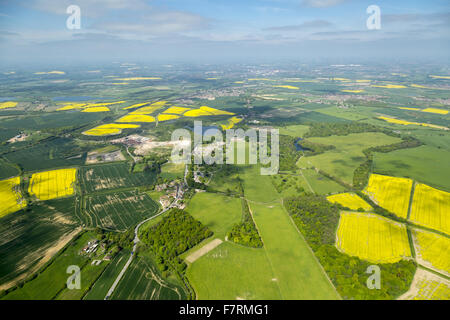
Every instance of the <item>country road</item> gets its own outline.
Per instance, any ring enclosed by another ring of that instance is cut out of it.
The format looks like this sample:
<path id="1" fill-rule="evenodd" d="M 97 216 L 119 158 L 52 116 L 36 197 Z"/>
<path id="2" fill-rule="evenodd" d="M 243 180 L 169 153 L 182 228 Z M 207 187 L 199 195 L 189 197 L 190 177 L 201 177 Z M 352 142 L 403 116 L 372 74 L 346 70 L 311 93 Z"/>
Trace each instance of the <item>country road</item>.
<path id="1" fill-rule="evenodd" d="M 104 299 L 104 300 L 108 300 L 111 296 L 113 293 L 116 287 L 127 270 L 132 261 L 135 254 L 136 249 L 139 242 L 138 231 L 141 225 L 148 221 L 149 221 L 161 215 L 166 212 L 177 204 L 180 199 L 180 194 L 181 193 L 177 192 L 177 196 L 175 200 L 166 208 L 157 214 L 142 221 L 136 226 L 134 231 L 135 235 L 134 240 L 134 245 L 132 251 L 128 260 L 119 274 L 115 280 L 113 284 L 107 293 Z M 187 170 L 187 166 L 186 164 L 185 173 L 185 179 L 186 177 Z"/>

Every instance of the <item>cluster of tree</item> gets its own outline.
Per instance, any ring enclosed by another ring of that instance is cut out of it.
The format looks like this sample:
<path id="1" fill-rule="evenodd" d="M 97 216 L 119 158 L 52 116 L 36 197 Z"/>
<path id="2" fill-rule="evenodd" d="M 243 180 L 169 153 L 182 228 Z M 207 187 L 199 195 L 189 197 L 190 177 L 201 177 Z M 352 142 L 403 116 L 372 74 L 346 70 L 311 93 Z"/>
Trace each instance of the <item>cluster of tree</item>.
<path id="1" fill-rule="evenodd" d="M 301 155 L 301 154 L 296 148 L 295 144 L 297 139 L 293 137 L 284 135 L 279 135 L 279 166 L 280 164 L 279 171 L 293 171 L 297 170 L 296 163 Z"/>
<path id="2" fill-rule="evenodd" d="M 301 140 L 297 142 L 300 146 L 305 156 L 311 156 L 320 154 L 326 151 L 331 150 L 337 148 L 333 145 L 326 145 L 312 142 L 308 140 Z"/>
<path id="3" fill-rule="evenodd" d="M 125 232 L 113 232 L 107 231 L 97 227 L 95 231 L 97 239 L 105 243 L 107 251 L 110 247 L 115 254 L 122 249 L 127 248 L 125 249 L 130 249 L 133 247 L 134 233 L 133 229 L 128 230 Z"/>
<path id="4" fill-rule="evenodd" d="M 179 272 L 183 272 L 186 267 L 185 263 L 177 256 L 193 247 L 205 239 L 213 235 L 212 231 L 185 211 L 178 209 L 172 209 L 160 222 L 146 230 L 140 236 L 143 242 L 156 257 L 156 262 L 162 271 L 169 269 Z"/>
<path id="5" fill-rule="evenodd" d="M 272 185 L 274 186 L 278 193 L 282 193 L 283 191 L 288 189 L 292 187 L 293 189 L 294 187 L 296 191 L 299 195 L 300 194 L 305 192 L 305 190 L 301 185 L 299 180 L 294 177 L 296 176 L 284 175 L 273 175 L 271 179 Z"/>
<path id="6" fill-rule="evenodd" d="M 335 236 L 339 221 L 339 206 L 330 203 L 323 197 L 315 195 L 298 196 L 284 199 L 284 204 L 297 226 L 304 236 L 339 293 L 343 299 L 394 299 L 408 290 L 416 269 L 414 261 L 402 261 L 391 264 L 378 264 L 381 270 L 381 289 L 372 290 L 367 287 L 367 280 L 370 275 L 366 273 L 367 269 L 372 263 L 342 253 L 334 246 Z"/>
<path id="7" fill-rule="evenodd" d="M 304 136 L 305 138 L 310 137 L 326 137 L 334 135 L 342 136 L 354 133 L 373 132 L 382 132 L 386 131 L 383 128 L 373 125 L 366 123 L 353 121 L 352 122 L 338 123 L 329 122 L 319 123 L 320 122 L 309 123 L 310 128 L 308 132 Z"/>
<path id="8" fill-rule="evenodd" d="M 402 137 L 402 141 L 400 142 L 388 145 L 373 147 L 362 150 L 366 157 L 366 161 L 362 163 L 359 167 L 355 169 L 353 177 L 353 186 L 358 189 L 363 189 L 367 185 L 370 174 L 373 164 L 373 152 L 386 153 L 400 149 L 413 148 L 423 145 L 423 143 L 419 140 L 410 136 Z"/>
<path id="9" fill-rule="evenodd" d="M 239 187 L 242 198 L 241 197 L 242 213 L 242 221 L 232 227 L 231 231 L 228 232 L 227 236 L 229 240 L 239 244 L 251 247 L 259 248 L 263 246 L 263 244 L 255 224 L 252 218 L 249 207 L 247 201 L 243 197 L 243 190 L 242 183 L 239 183 Z"/>

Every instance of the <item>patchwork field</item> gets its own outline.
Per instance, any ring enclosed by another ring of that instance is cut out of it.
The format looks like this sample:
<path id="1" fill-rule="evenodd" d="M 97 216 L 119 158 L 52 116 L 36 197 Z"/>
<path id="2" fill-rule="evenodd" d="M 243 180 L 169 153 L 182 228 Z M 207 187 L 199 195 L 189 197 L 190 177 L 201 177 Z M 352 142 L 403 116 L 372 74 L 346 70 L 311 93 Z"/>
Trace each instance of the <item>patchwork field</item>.
<path id="1" fill-rule="evenodd" d="M 54 170 L 36 173 L 33 174 L 29 183 L 28 191 L 30 195 L 34 195 L 37 199 L 42 200 L 48 200 L 72 195 L 74 192 L 74 186 L 76 179 L 77 168 L 72 168 L 70 169 L 64 169 Z"/>
<path id="2" fill-rule="evenodd" d="M 413 236 L 417 255 L 417 259 L 420 260 L 423 265 L 427 267 L 433 268 L 445 273 L 448 276 L 450 276 L 450 239 L 444 236 L 429 232 L 417 229 L 413 231 Z"/>
<path id="3" fill-rule="evenodd" d="M 450 165 L 448 159 L 450 159 L 450 151 L 445 149 L 426 145 L 418 147 L 392 151 L 387 153 L 374 153 L 374 165 L 373 172 L 380 174 L 410 178 L 433 186 L 445 191 L 450 192 L 450 179 L 447 178 L 450 176 Z"/>
<path id="4" fill-rule="evenodd" d="M 450 193 L 433 188 L 424 184 L 418 184 L 415 188 L 410 216 L 411 221 L 420 225 L 440 231 L 450 235 Z"/>
<path id="5" fill-rule="evenodd" d="M 351 210 L 357 210 L 361 208 L 365 211 L 370 211 L 373 209 L 370 205 L 357 195 L 353 193 L 341 193 L 343 194 L 338 194 L 329 196 L 328 195 L 327 200 L 333 203 L 337 203 Z"/>
<path id="6" fill-rule="evenodd" d="M 375 174 L 371 174 L 367 187 L 362 191 L 366 194 L 377 204 L 393 213 L 399 217 L 406 219 L 408 215 L 408 208 L 410 200 L 411 190 L 413 183 L 411 179 L 386 176 Z"/>
<path id="7" fill-rule="evenodd" d="M 408 238 L 405 226 L 382 217 L 370 214 L 347 212 L 342 212 L 337 233 L 336 246 L 344 252 L 352 256 L 356 256 L 361 259 L 376 263 L 392 263 L 400 261 L 402 258 L 411 256 L 411 251 L 409 245 Z"/>
<path id="8" fill-rule="evenodd" d="M 23 198 L 19 188 L 20 182 L 20 177 L 16 177 L 0 181 L 0 198 L 2 199 L 2 203 L 0 209 L 0 218 L 6 215 L 17 211 L 25 207 L 26 207 L 26 202 Z"/>
<path id="9" fill-rule="evenodd" d="M 355 169 L 366 159 L 362 151 L 367 148 L 384 145 L 392 144 L 400 141 L 400 139 L 388 136 L 382 133 L 374 132 L 351 134 L 344 136 L 335 136 L 315 138 L 307 138 L 308 141 L 325 145 L 334 145 L 335 149 L 329 150 L 323 153 L 314 156 L 302 157 L 298 160 L 297 165 L 301 168 L 309 168 L 314 167 L 320 169 L 350 185 L 353 185 L 353 174 Z"/>
<path id="10" fill-rule="evenodd" d="M 88 216 L 86 219 L 86 226 L 99 227 L 106 229 L 118 231 L 124 231 L 141 221 L 155 214 L 158 210 L 158 205 L 145 193 L 139 193 L 136 191 L 125 191 L 121 192 L 117 192 L 90 196 L 86 197 L 85 211 Z"/>
<path id="11" fill-rule="evenodd" d="M 154 183 L 155 177 L 153 173 L 147 172 L 130 173 L 129 165 L 125 163 L 121 163 L 117 164 L 110 164 L 84 167 L 80 169 L 80 182 L 83 192 L 88 193 L 102 190 L 119 188 L 130 187 L 136 187 L 146 185 L 150 185 Z"/>
<path id="12" fill-rule="evenodd" d="M 23 210 L 16 213 L 5 216 L 1 219 L 0 230 L 2 237 L 0 244 L 0 284 L 0 290 L 11 286 L 15 281 L 24 277 L 35 271 L 46 262 L 64 246 L 78 231 L 79 222 L 75 214 L 75 197 L 52 200 L 41 202 L 31 207 L 27 211 Z"/>
<path id="13" fill-rule="evenodd" d="M 181 287 L 168 283 L 162 279 L 158 272 L 149 260 L 145 257 L 136 257 L 132 262 L 123 277 L 119 283 L 110 299 L 115 300 L 179 300 L 186 299 L 184 291 Z"/>
<path id="14" fill-rule="evenodd" d="M 173 179 L 182 178 L 184 177 L 185 165 L 183 164 L 168 163 L 170 162 L 163 164 L 161 167 L 161 172 L 160 176 L 163 178 L 172 180 Z"/>

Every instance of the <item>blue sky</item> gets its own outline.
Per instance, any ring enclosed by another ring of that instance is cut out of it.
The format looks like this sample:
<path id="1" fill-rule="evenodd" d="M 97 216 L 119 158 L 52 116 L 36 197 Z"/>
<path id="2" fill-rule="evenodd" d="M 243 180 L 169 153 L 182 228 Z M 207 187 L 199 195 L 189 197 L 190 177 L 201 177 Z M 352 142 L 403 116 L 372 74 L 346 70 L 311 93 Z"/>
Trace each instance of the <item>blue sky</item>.
<path id="1" fill-rule="evenodd" d="M 433 59 L 438 58 L 446 60 L 449 55 L 450 31 L 450 0 L 419 1 L 415 0 L 369 0 L 192 0 L 0 0 L 0 58 L 5 61 L 77 60 L 128 59 L 186 60 L 243 59 L 262 58 L 271 60 L 305 58 L 349 59 L 378 57 L 387 59 L 416 58 Z M 66 8 L 73 3 L 81 8 L 81 30 L 66 29 Z M 366 8 L 374 4 L 381 8 L 381 30 L 367 30 L 366 25 L 367 15 Z"/>

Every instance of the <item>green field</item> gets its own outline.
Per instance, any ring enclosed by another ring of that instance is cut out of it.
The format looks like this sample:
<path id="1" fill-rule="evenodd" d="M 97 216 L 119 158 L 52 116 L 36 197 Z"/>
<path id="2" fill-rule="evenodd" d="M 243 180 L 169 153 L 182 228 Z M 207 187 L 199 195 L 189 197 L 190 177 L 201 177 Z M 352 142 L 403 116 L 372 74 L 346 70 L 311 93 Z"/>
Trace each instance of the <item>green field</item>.
<path id="1" fill-rule="evenodd" d="M 264 249 L 272 267 L 276 283 L 278 285 L 283 299 L 289 300 L 296 299 L 338 299 L 339 297 L 325 273 L 301 234 L 298 230 L 280 203 L 268 204 L 249 203 L 251 208 L 255 222 L 262 237 L 264 244 Z M 302 288 L 308 288 L 308 290 L 302 290 Z"/>
<path id="2" fill-rule="evenodd" d="M 82 167 L 79 174 L 81 187 L 84 193 L 89 193 L 109 189 L 113 189 L 129 187 L 136 187 L 146 185 L 152 185 L 155 180 L 155 174 L 149 172 L 130 173 L 128 163 L 120 163 L 118 164 L 111 164 Z"/>
<path id="3" fill-rule="evenodd" d="M 435 187 L 442 190 L 450 191 L 450 179 L 447 178 L 450 176 L 450 151 L 424 145 L 416 148 L 404 149 L 386 153 L 376 153 L 374 156 L 374 167 L 373 171 L 380 174 L 410 178 Z"/>
<path id="4" fill-rule="evenodd" d="M 214 232 L 214 237 L 224 240 L 227 233 L 231 229 L 234 224 L 240 222 L 242 215 L 241 201 L 237 198 L 228 197 L 223 195 L 204 192 L 206 193 L 197 193 L 191 200 L 186 210 L 188 212 L 195 218 Z"/>
<path id="5" fill-rule="evenodd" d="M 24 275 L 35 269 L 44 261 L 56 253 L 55 248 L 58 248 L 59 241 L 67 241 L 63 238 L 72 233 L 79 225 L 78 219 L 75 215 L 75 198 L 68 198 L 45 201 L 23 210 L 6 216 L 1 219 L 0 230 L 2 237 L 0 245 L 0 283 L 5 284 L 19 276 Z"/>
<path id="6" fill-rule="evenodd" d="M 106 267 L 104 271 L 89 291 L 83 298 L 85 300 L 103 300 L 106 296 L 109 290 L 113 284 L 120 272 L 123 268 L 129 257 L 129 251 L 125 250 L 121 250 L 114 258 L 114 260 Z"/>
<path id="7" fill-rule="evenodd" d="M 310 142 L 328 145 L 334 145 L 336 148 L 315 156 L 301 157 L 297 163 L 300 168 L 308 168 L 315 167 L 337 178 L 350 185 L 353 183 L 353 171 L 366 159 L 362 151 L 367 148 L 377 146 L 392 144 L 400 141 L 400 139 L 388 136 L 382 133 L 374 132 L 351 134 L 344 136 L 334 136 L 317 138 L 308 138 Z"/>
<path id="8" fill-rule="evenodd" d="M 160 176 L 164 179 L 173 180 L 177 179 L 181 179 L 184 177 L 185 165 L 183 164 L 165 163 L 165 164 L 161 166 L 161 172 Z"/>
<path id="9" fill-rule="evenodd" d="M 158 210 L 158 205 L 145 193 L 139 193 L 136 191 L 117 191 L 117 192 L 95 195 L 86 197 L 85 212 L 86 226 L 99 227 L 106 229 L 118 231 L 124 231 L 141 221 L 155 214 Z"/>
<path id="10" fill-rule="evenodd" d="M 77 289 L 74 295 L 79 298 L 93 279 L 92 275 L 92 271 L 88 271 L 89 276 L 83 282 L 84 276 L 84 267 L 91 269 L 98 269 L 93 271 L 101 272 L 105 264 L 97 266 L 94 268 L 89 267 L 90 257 L 80 254 L 81 249 L 86 245 L 86 243 L 94 238 L 92 233 L 86 232 L 73 242 L 61 253 L 55 258 L 49 266 L 32 280 L 25 283 L 23 287 L 15 290 L 5 296 L 4 299 L 20 300 L 25 299 L 36 299 L 47 300 L 56 298 L 58 294 L 63 292 L 66 287 L 66 283 L 67 279 L 70 275 L 66 273 L 67 267 L 73 265 L 79 266 L 81 270 L 81 278 L 82 290 Z"/>
<path id="11" fill-rule="evenodd" d="M 303 125 L 289 125 L 291 126 L 280 127 L 279 130 L 279 134 L 282 135 L 287 135 L 296 138 L 302 138 L 305 133 L 308 132 L 309 128 L 309 126 Z"/>
<path id="12" fill-rule="evenodd" d="M 227 300 L 246 299 L 281 299 L 280 291 L 274 279 L 274 275 L 264 249 L 255 249 L 242 246 L 228 242 L 224 242 L 213 250 L 201 257 L 188 267 L 186 274 L 197 295 L 198 299 L 212 300 L 221 299 Z"/>
<path id="13" fill-rule="evenodd" d="M 124 276 L 119 283 L 110 299 L 115 300 L 177 300 L 186 299 L 184 291 L 181 287 L 170 283 L 161 278 L 160 274 L 150 260 L 144 256 L 138 256 L 133 260 Z"/>

